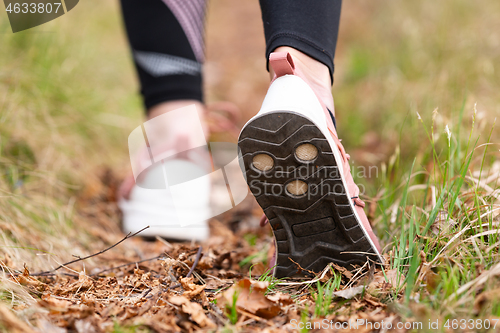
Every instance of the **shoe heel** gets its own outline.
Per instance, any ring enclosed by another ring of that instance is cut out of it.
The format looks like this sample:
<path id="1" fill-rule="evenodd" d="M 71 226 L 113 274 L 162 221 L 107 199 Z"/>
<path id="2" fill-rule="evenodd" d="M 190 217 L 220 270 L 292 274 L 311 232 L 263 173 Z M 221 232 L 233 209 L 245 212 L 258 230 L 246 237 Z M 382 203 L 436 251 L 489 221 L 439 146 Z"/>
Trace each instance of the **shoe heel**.
<path id="1" fill-rule="evenodd" d="M 285 75 L 295 75 L 295 66 L 293 60 L 291 56 L 288 52 L 275 52 L 270 54 L 269 63 L 275 74 L 274 79 L 281 77 Z"/>

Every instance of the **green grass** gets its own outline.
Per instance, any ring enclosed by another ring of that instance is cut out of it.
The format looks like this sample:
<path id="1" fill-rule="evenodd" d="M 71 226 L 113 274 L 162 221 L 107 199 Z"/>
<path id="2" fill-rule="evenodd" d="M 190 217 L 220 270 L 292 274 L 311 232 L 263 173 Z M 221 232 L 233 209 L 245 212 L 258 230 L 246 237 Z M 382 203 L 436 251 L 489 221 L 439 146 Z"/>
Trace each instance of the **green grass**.
<path id="1" fill-rule="evenodd" d="M 428 318 L 438 318 L 444 322 L 449 319 L 475 319 L 497 316 L 500 303 L 497 297 L 488 297 L 489 293 L 500 286 L 500 280 L 495 275 L 484 281 L 477 280 L 499 263 L 498 238 L 500 230 L 498 226 L 499 216 L 498 192 L 490 192 L 498 187 L 498 168 L 496 172 L 497 176 L 490 177 L 491 164 L 499 158 L 498 145 L 490 145 L 494 131 L 494 120 L 489 131 L 478 131 L 475 110 L 466 112 L 461 108 L 457 121 L 437 126 L 435 121 L 439 114 L 435 113 L 431 119 L 420 119 L 425 135 L 420 157 L 416 156 L 406 172 L 388 167 L 383 178 L 384 194 L 390 200 L 384 199 L 379 202 L 378 232 L 388 245 L 385 252 L 389 254 L 388 268 L 397 269 L 406 277 L 401 298 L 397 290 L 391 298 L 385 301 L 389 304 L 395 302 L 404 304 L 400 315 L 424 321 Z M 319 310 L 332 300 L 327 296 L 316 298 L 315 316 L 327 314 Z M 402 174 L 399 182 L 389 172 L 398 172 Z M 324 293 L 325 288 L 318 285 L 317 290 L 318 296 Z M 478 281 L 467 288 L 461 288 L 471 281 Z M 484 184 L 479 182 L 489 177 L 490 181 Z M 454 129 L 444 135 L 446 127 Z M 418 311 L 411 310 L 418 304 Z M 479 298 L 487 301 L 478 303 Z"/>
<path id="2" fill-rule="evenodd" d="M 333 277 L 329 279 L 326 283 L 322 284 L 319 280 L 316 284 L 316 288 L 315 293 L 313 290 L 313 297 L 315 304 L 314 312 L 314 316 L 318 318 L 327 316 L 333 312 L 331 308 L 333 297 L 334 299 L 333 293 L 339 289 L 341 284 L 341 275 L 333 273 Z"/>
<path id="3" fill-rule="evenodd" d="M 284 281 L 284 279 L 279 279 L 275 277 L 274 276 L 272 272 L 273 272 L 274 267 L 265 271 L 257 280 L 257 281 L 268 282 L 268 286 L 266 291 L 265 293 L 266 295 L 272 291 L 273 293 L 280 283 Z M 251 279 L 251 269 L 249 273 Z"/>
<path id="4" fill-rule="evenodd" d="M 237 322 L 239 317 L 238 315 L 237 306 L 237 302 L 239 295 L 239 291 L 237 290 L 236 289 L 232 296 L 232 303 L 226 305 L 226 311 L 229 322 L 234 326 Z"/>
<path id="5" fill-rule="evenodd" d="M 268 259 L 269 244 L 267 244 L 263 246 L 256 252 L 251 254 L 244 258 L 238 263 L 240 267 L 243 267 L 259 263 L 262 263 L 266 268 Z M 249 243 L 251 245 L 252 245 L 250 241 Z"/>
<path id="6" fill-rule="evenodd" d="M 308 314 L 308 310 L 307 306 L 306 306 L 301 313 L 301 321 L 303 328 L 301 329 L 300 330 L 301 333 L 305 333 L 309 332 L 309 329 L 307 328 Z"/>

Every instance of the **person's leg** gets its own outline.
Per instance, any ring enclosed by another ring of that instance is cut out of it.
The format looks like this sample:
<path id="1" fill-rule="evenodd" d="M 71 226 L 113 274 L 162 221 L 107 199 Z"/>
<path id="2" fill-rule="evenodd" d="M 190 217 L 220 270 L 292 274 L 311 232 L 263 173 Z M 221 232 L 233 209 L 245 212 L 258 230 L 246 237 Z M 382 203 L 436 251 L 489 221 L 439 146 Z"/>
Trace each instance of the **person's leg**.
<path id="1" fill-rule="evenodd" d="M 333 82 L 334 64 L 334 58 L 339 29 L 342 0 L 316 0 L 306 3 L 296 0 L 260 0 L 263 21 L 266 41 L 266 57 L 267 61 L 272 52 L 289 52 L 292 56 L 297 67 L 301 68 L 306 80 L 316 91 L 323 103 L 333 112 L 333 99 L 331 93 L 331 86 Z M 268 67 L 272 75 L 272 68 Z"/>
<path id="2" fill-rule="evenodd" d="M 202 83 L 202 64 L 204 60 L 204 21 L 206 5 L 206 0 L 121 0 L 124 21 L 139 81 L 148 120 L 134 131 L 129 138 L 133 174 L 126 178 L 120 189 L 120 207 L 123 213 L 122 226 L 125 232 L 134 232 L 146 226 L 152 226 L 140 234 L 146 236 L 159 236 L 182 240 L 202 240 L 208 238 L 208 227 L 206 220 L 210 215 L 209 199 L 210 183 L 204 176 L 211 170 L 206 145 Z M 186 200 L 185 185 L 190 179 L 203 178 L 198 187 L 197 200 Z M 183 184 L 178 184 L 179 176 L 184 176 Z M 187 223 L 198 225 L 183 228 Z"/>
<path id="3" fill-rule="evenodd" d="M 194 103 L 201 107 L 203 101 L 202 82 L 202 64 L 204 60 L 204 23 L 206 4 L 206 0 L 121 0 L 124 21 L 141 87 L 141 91 L 148 118 L 152 118 L 163 113 Z"/>
<path id="4" fill-rule="evenodd" d="M 333 63 L 339 24 L 341 0 L 322 0 L 307 2 L 296 0 L 260 0 L 265 31 L 270 72 L 272 81 L 260 110 L 243 128 L 238 141 L 244 172 L 251 191 L 262 208 L 273 230 L 276 245 L 274 274 L 279 278 L 312 271 L 320 272 L 331 262 L 353 269 L 365 264 L 367 260 L 382 262 L 380 247 L 363 210 L 365 203 L 359 198 L 360 192 L 351 175 L 348 155 L 337 136 L 331 90 L 333 79 Z"/>

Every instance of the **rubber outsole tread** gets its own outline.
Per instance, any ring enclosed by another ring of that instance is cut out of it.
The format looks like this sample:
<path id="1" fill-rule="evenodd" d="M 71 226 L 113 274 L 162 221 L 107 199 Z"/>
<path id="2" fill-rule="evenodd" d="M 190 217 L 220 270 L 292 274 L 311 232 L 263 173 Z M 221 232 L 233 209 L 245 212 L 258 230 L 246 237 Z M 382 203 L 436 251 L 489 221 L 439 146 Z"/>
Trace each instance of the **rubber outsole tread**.
<path id="1" fill-rule="evenodd" d="M 309 119 L 297 113 L 286 111 L 267 113 L 251 121 L 241 132 L 238 144 L 240 151 L 240 164 L 248 184 L 252 193 L 268 218 L 276 241 L 277 254 L 274 275 L 278 278 L 300 275 L 308 275 L 307 271 L 320 272 L 330 261 L 349 269 L 353 269 L 364 264 L 368 258 L 378 262 L 378 256 L 367 238 L 354 212 L 348 196 L 344 189 L 335 158 L 328 141 L 319 128 Z M 297 146 L 306 143 L 313 144 L 318 150 L 317 156 L 312 161 L 302 161 L 295 156 L 295 150 Z M 274 166 L 271 170 L 261 171 L 252 166 L 252 157 L 260 153 L 269 154 L 274 160 Z M 296 196 L 286 192 L 286 185 L 292 180 L 301 180 L 308 183 L 308 190 L 304 195 Z M 297 264 L 304 269 L 298 269 Z"/>

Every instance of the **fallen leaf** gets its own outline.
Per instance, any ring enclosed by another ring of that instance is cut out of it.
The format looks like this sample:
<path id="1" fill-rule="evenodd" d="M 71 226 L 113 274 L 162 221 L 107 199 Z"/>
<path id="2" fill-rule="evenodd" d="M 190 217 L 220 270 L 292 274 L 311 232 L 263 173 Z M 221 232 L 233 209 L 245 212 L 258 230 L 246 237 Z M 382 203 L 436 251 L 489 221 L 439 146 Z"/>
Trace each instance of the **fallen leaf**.
<path id="1" fill-rule="evenodd" d="M 27 285 L 32 286 L 38 287 L 39 286 L 44 285 L 43 283 L 34 278 L 30 276 L 30 273 L 25 263 L 24 267 L 23 272 L 20 276 L 14 277 L 15 280 L 22 285 L 27 286 Z"/>
<path id="2" fill-rule="evenodd" d="M 44 294 L 46 295 L 42 295 L 41 300 L 38 302 L 41 306 L 46 308 L 54 312 L 64 312 L 73 304 L 67 300 L 57 299 L 48 294 Z"/>
<path id="3" fill-rule="evenodd" d="M 62 289 L 61 295 L 67 294 L 70 293 L 84 291 L 89 289 L 92 287 L 94 283 L 92 279 L 83 272 L 80 272 L 78 280 L 72 283 L 66 287 Z"/>
<path id="4" fill-rule="evenodd" d="M 206 285 L 197 285 L 193 283 L 193 279 L 194 278 L 191 277 L 187 278 L 180 278 L 180 282 L 184 290 L 183 296 L 189 299 L 191 299 L 199 295 L 203 292 L 204 292 L 205 286 Z"/>
<path id="5" fill-rule="evenodd" d="M 385 307 L 385 305 L 379 301 L 378 300 L 378 299 L 374 297 L 367 293 L 365 293 L 363 301 L 364 301 L 369 304 L 375 307 Z"/>
<path id="6" fill-rule="evenodd" d="M 351 299 L 355 296 L 362 293 L 365 288 L 365 286 L 356 286 L 358 287 L 354 287 L 338 291 L 334 292 L 333 293 L 334 296 L 340 297 L 346 299 Z"/>
<path id="7" fill-rule="evenodd" d="M 373 279 L 368 286 L 368 289 L 373 290 L 384 290 L 392 288 L 397 288 L 401 286 L 404 282 L 405 278 L 403 274 L 396 269 L 385 270 L 385 276 L 383 271 L 380 271 L 375 274 Z"/>
<path id="8" fill-rule="evenodd" d="M 171 303 L 175 305 L 181 306 L 182 312 L 186 313 L 186 314 L 190 315 L 191 319 L 195 322 L 202 328 L 208 327 L 209 328 L 216 327 L 213 321 L 208 318 L 205 314 L 203 309 L 201 305 L 197 303 L 189 301 L 186 297 L 180 296 L 172 296 L 167 300 Z"/>
<path id="9" fill-rule="evenodd" d="M 351 271 L 350 271 L 344 267 L 342 267 L 334 263 L 332 263 L 333 268 L 335 268 L 335 270 L 339 272 L 343 275 L 349 280 L 353 277 L 353 275 Z"/>
<path id="10" fill-rule="evenodd" d="M 434 273 L 429 265 L 422 265 L 421 271 L 418 277 L 422 279 L 421 280 L 425 285 L 427 290 L 431 292 L 435 291 L 441 279 L 440 275 L 436 273 Z"/>
<path id="11" fill-rule="evenodd" d="M 34 278 L 30 276 L 27 276 L 23 274 L 24 275 L 20 275 L 17 277 L 17 281 L 22 285 L 27 286 L 27 285 L 36 287 L 44 285 L 43 283 Z"/>
<path id="12" fill-rule="evenodd" d="M 207 283 L 205 287 L 205 289 L 214 290 L 230 285 L 232 285 L 233 281 L 232 280 L 212 279 L 207 279 L 206 281 Z"/>
<path id="13" fill-rule="evenodd" d="M 286 305 L 292 304 L 294 303 L 292 299 L 289 294 L 285 294 L 280 292 L 278 292 L 273 295 L 266 296 L 267 298 L 273 302 L 280 304 L 281 306 Z"/>
<path id="14" fill-rule="evenodd" d="M 482 293 L 477 296 L 474 302 L 474 310 L 478 313 L 487 305 L 493 301 L 497 300 L 500 296 L 500 288 L 496 288 L 496 289 L 489 290 Z"/>
<path id="15" fill-rule="evenodd" d="M 285 298 L 280 296 L 266 296 L 265 293 L 268 287 L 268 282 L 261 281 L 252 283 L 249 279 L 244 279 L 239 282 L 223 293 L 220 297 L 222 305 L 227 305 L 231 306 L 233 302 L 233 296 L 236 292 L 238 296 L 236 303 L 237 309 L 241 309 L 249 313 L 268 319 L 272 318 L 278 315 L 281 309 L 282 303 L 286 303 Z"/>

